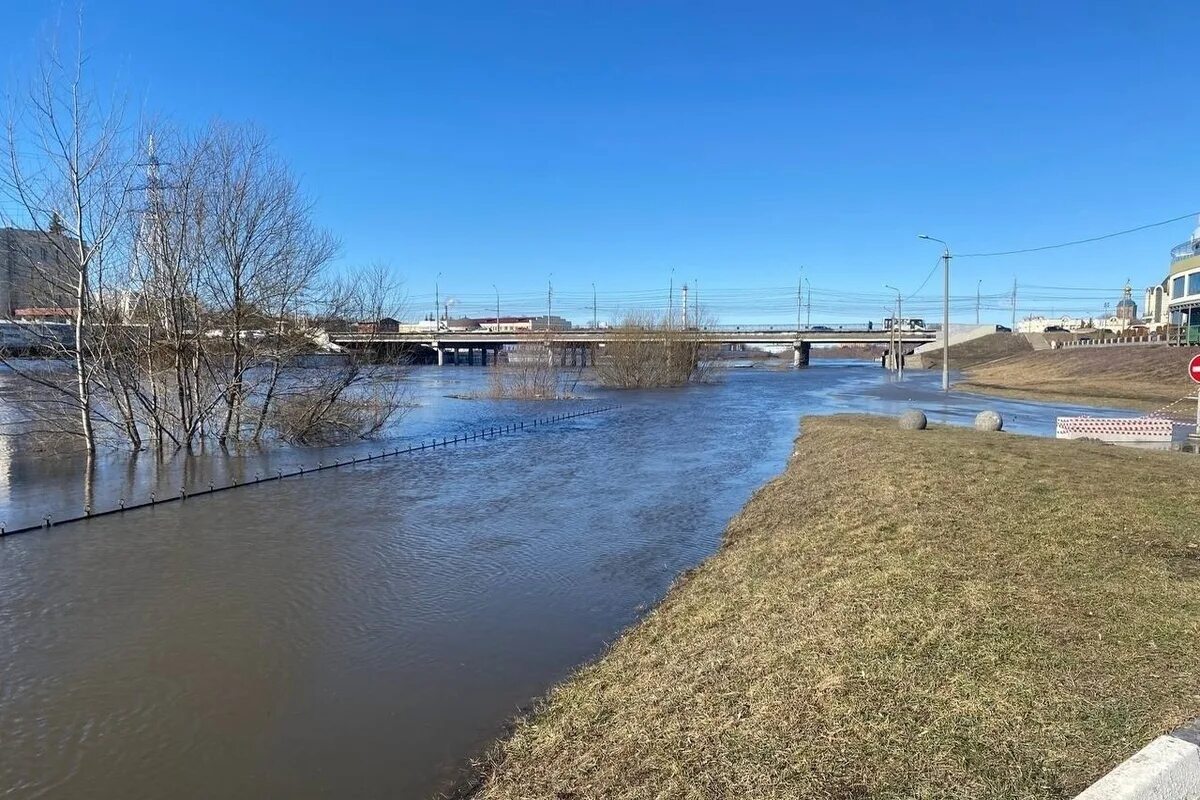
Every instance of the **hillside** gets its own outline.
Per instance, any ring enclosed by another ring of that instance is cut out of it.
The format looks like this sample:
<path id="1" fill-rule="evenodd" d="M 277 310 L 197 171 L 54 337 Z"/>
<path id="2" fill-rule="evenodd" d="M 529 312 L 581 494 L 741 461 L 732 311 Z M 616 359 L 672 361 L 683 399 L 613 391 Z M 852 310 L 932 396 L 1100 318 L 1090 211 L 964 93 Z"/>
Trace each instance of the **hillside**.
<path id="1" fill-rule="evenodd" d="M 1066 399 L 1072 402 L 1129 405 L 1145 408 L 1157 408 L 1195 392 L 1197 387 L 1187 376 L 1186 365 L 1191 357 L 1200 352 L 1200 348 L 1182 348 L 1163 345 L 1081 348 L 1029 352 L 983 363 L 965 370 L 965 380 L 955 386 L 966 390 L 1043 399 Z M 958 367 L 952 354 L 951 365 Z M 1189 411 L 1184 402 L 1180 410 Z"/>
<path id="2" fill-rule="evenodd" d="M 950 362 L 952 369 L 960 369 L 1015 355 L 1033 352 L 1033 347 L 1024 336 L 1000 332 L 957 344 L 951 344 Z M 940 348 L 926 353 L 910 356 L 909 365 L 929 369 L 941 369 L 942 353 Z"/>

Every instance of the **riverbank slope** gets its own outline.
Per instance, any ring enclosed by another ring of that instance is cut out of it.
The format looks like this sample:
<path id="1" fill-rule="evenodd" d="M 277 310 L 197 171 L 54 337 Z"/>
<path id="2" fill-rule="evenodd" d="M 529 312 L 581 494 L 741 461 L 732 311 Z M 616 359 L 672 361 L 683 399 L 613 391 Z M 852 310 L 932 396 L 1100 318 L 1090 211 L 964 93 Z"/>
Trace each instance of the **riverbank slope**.
<path id="1" fill-rule="evenodd" d="M 728 527 L 723 549 L 679 582 L 660 606 L 616 642 L 607 654 L 553 691 L 539 711 L 519 723 L 484 766 L 480 798 L 894 798 L 1062 798 L 1071 796 L 1156 735 L 1200 712 L 1200 536 L 1190 515 L 1200 504 L 1200 476 L 1181 467 L 1189 456 L 945 428 L 907 433 L 881 417 L 807 418 L 786 472 L 760 490 Z"/>
<path id="2" fill-rule="evenodd" d="M 1045 400 L 1061 400 L 1084 404 L 1119 405 L 1154 410 L 1190 394 L 1194 396 L 1196 387 L 1187 376 L 1187 361 L 1200 350 L 1163 345 L 1077 348 L 1032 351 L 968 367 L 964 372 L 965 380 L 955 386 L 968 391 Z M 1194 412 L 1194 406 L 1180 405 L 1185 413 Z"/>

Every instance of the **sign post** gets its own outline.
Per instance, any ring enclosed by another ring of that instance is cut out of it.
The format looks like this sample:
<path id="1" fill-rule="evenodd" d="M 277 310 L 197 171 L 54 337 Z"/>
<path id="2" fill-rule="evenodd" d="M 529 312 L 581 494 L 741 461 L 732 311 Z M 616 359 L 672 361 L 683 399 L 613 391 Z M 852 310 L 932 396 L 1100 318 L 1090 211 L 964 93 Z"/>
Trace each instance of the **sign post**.
<path id="1" fill-rule="evenodd" d="M 1196 430 L 1193 435 L 1200 440 L 1200 354 L 1192 357 L 1189 364 L 1188 371 L 1189 376 L 1194 383 L 1198 384 L 1197 391 L 1197 415 Z"/>

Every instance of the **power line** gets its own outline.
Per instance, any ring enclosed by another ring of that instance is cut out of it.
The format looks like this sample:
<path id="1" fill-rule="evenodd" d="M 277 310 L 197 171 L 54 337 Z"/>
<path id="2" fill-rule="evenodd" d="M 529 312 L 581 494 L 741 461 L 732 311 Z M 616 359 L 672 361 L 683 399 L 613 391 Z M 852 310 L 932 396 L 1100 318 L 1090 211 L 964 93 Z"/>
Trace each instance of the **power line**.
<path id="1" fill-rule="evenodd" d="M 925 278 L 922 283 L 906 300 L 910 300 L 916 296 L 926 285 L 936 271 L 942 260 L 942 256 L 939 256 L 930 271 Z"/>
<path id="2" fill-rule="evenodd" d="M 1102 235 L 1078 240 L 1043 246 L 1005 251 L 978 253 L 955 254 L 960 258 L 975 257 L 993 257 L 1029 253 L 1062 248 L 1105 240 L 1169 224 L 1197 216 L 1200 212 L 1190 212 L 1190 213 L 1168 219 Z"/>

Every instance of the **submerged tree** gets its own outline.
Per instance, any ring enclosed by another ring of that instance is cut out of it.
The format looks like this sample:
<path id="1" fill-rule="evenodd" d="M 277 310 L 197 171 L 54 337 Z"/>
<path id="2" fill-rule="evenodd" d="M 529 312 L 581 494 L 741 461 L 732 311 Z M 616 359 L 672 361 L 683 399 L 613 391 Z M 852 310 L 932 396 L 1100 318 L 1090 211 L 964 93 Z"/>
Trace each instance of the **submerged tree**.
<path id="1" fill-rule="evenodd" d="M 307 321 L 315 313 L 398 314 L 398 283 L 388 268 L 375 266 L 338 282 L 327 275 L 338 243 L 315 222 L 311 202 L 263 133 L 251 127 L 216 124 L 194 135 L 159 125 L 137 134 L 124 124 L 119 104 L 106 108 L 92 101 L 82 78 L 82 55 L 69 68 L 53 56 L 9 123 L 0 208 L 12 209 L 3 222 L 17 228 L 41 313 L 68 318 L 70 325 L 5 323 L 4 330 L 50 360 L 30 361 L 0 355 L 21 381 L 22 429 L 71 435 L 93 453 L 99 440 L 123 440 L 133 447 L 189 447 L 208 438 L 224 444 L 278 437 L 302 442 L 374 435 L 406 407 L 396 371 L 381 369 L 367 353 L 343 353 L 300 367 L 298 358 L 331 347 Z"/>
<path id="2" fill-rule="evenodd" d="M 611 329 L 607 342 L 598 352 L 596 360 L 596 373 L 601 384 L 615 388 L 653 388 L 676 387 L 710 380 L 713 376 L 715 352 L 697 334 L 697 330 L 678 327 L 651 314 L 631 314 Z"/>
<path id="3" fill-rule="evenodd" d="M 96 451 L 96 418 L 107 414 L 96 406 L 95 395 L 99 356 L 93 334 L 102 315 L 96 304 L 96 289 L 105 279 L 105 269 L 115 261 L 128 220 L 128 203 L 135 173 L 121 102 L 99 103 L 87 85 L 84 54 L 80 48 L 68 57 L 53 47 L 41 62 L 36 77 L 6 123 L 6 156 L 0 175 L 0 191 L 8 207 L 15 210 L 4 222 L 15 228 L 21 223 L 37 235 L 26 238 L 18 255 L 29 268 L 29 299 L 43 312 L 70 318 L 71 329 L 69 338 L 54 326 L 28 327 L 21 332 L 37 339 L 40 347 L 70 360 L 73 378 L 67 384 L 60 375 L 9 363 L 11 369 L 40 390 L 44 399 L 76 422 L 62 426 L 63 431 L 79 437 L 88 453 Z"/>

